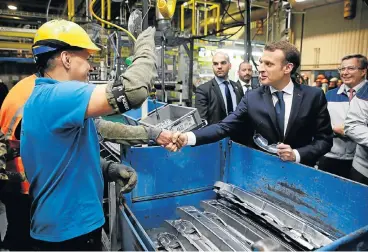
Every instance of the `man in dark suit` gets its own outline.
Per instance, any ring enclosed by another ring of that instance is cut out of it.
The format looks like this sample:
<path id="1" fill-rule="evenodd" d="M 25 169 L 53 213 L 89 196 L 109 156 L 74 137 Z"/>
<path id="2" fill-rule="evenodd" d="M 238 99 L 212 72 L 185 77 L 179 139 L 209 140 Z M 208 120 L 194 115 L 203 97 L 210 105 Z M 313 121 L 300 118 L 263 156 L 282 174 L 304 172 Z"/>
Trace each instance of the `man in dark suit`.
<path id="1" fill-rule="evenodd" d="M 208 124 L 213 124 L 218 122 L 225 118 L 229 114 L 235 110 L 243 95 L 240 85 L 230 80 L 229 79 L 228 74 L 231 67 L 231 64 L 229 60 L 229 56 L 225 53 L 221 52 L 217 52 L 213 57 L 212 61 L 213 65 L 213 71 L 215 76 L 212 80 L 201 85 L 196 90 L 195 107 L 197 108 L 201 118 L 207 120 Z"/>
<path id="2" fill-rule="evenodd" d="M 235 111 L 219 123 L 195 131 L 182 134 L 176 133 L 172 139 L 176 146 L 173 151 L 185 145 L 200 145 L 215 142 L 236 132 L 243 132 L 247 137 L 241 143 L 255 148 L 252 137 L 255 132 L 260 134 L 268 140 L 269 144 L 277 144 L 277 154 L 282 160 L 287 161 L 299 162 L 306 165 L 314 166 L 317 160 L 331 149 L 333 134 L 325 96 L 321 89 L 298 84 L 292 79 L 300 63 L 300 54 L 294 46 L 285 41 L 281 41 L 266 45 L 260 61 L 260 79 L 262 87 L 247 92 Z"/>
<path id="3" fill-rule="evenodd" d="M 239 65 L 238 73 L 239 79 L 237 83 L 242 87 L 242 90 L 244 94 L 248 91 L 251 90 L 255 89 L 259 87 L 259 83 L 258 78 L 252 78 L 253 72 L 252 66 L 249 62 L 245 61 Z"/>

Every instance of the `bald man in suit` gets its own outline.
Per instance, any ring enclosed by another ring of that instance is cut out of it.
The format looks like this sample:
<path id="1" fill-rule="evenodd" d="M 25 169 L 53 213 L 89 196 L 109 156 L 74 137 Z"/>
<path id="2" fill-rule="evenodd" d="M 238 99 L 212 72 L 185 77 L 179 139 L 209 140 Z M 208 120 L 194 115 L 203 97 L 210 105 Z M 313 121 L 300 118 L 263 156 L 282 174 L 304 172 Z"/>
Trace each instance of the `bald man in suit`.
<path id="1" fill-rule="evenodd" d="M 201 85 L 196 90 L 195 107 L 197 108 L 202 119 L 207 120 L 208 124 L 214 124 L 220 121 L 235 110 L 243 95 L 242 89 L 239 84 L 229 80 L 228 74 L 231 67 L 229 57 L 226 53 L 218 52 L 213 56 L 212 63 L 213 71 L 215 76 L 212 80 Z"/>

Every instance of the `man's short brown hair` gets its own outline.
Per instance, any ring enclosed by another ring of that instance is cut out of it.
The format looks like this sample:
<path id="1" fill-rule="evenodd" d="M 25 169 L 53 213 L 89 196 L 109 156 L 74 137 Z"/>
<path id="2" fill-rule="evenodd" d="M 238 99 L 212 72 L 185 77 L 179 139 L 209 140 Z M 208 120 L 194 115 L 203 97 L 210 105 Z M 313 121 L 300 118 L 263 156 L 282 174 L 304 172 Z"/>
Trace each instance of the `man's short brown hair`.
<path id="1" fill-rule="evenodd" d="M 252 69 L 253 67 L 251 63 L 247 61 L 244 61 L 239 64 L 239 69 L 238 69 L 239 71 L 242 65 L 243 64 L 247 64 L 251 65 Z"/>
<path id="2" fill-rule="evenodd" d="M 363 56 L 365 55 L 357 54 L 351 54 L 353 55 L 348 55 L 342 58 L 342 61 L 350 59 L 355 58 L 357 59 L 360 65 L 360 68 L 363 69 L 367 69 L 368 67 L 368 62 L 367 57 Z"/>
<path id="3" fill-rule="evenodd" d="M 265 46 L 264 50 L 274 52 L 275 50 L 279 50 L 283 51 L 285 58 L 286 63 L 292 63 L 294 66 L 292 71 L 291 74 L 295 73 L 298 68 L 299 68 L 300 64 L 300 53 L 296 47 L 290 43 L 286 41 L 277 41 L 279 42 L 274 42 L 270 43 Z"/>

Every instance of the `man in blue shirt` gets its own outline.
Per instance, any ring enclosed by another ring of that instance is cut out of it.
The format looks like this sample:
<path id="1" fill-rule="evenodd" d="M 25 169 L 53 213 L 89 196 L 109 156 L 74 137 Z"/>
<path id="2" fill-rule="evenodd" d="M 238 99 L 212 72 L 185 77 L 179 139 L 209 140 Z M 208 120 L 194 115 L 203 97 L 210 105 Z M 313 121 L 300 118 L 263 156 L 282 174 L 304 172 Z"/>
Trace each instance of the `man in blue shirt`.
<path id="1" fill-rule="evenodd" d="M 103 176 L 117 182 L 130 179 L 131 172 L 127 169 L 107 166 L 105 170 L 101 170 L 100 163 L 98 137 L 92 117 L 126 111 L 140 106 L 148 95 L 150 84 L 156 73 L 155 62 L 154 28 L 149 28 L 140 35 L 135 45 L 135 56 L 132 64 L 116 83 L 104 85 L 92 85 L 86 83 L 91 66 L 88 61 L 91 54 L 100 50 L 93 43 L 86 32 L 77 24 L 63 20 L 54 20 L 46 23 L 39 28 L 35 36 L 33 48 L 36 64 L 42 77 L 38 78 L 32 94 L 25 105 L 22 126 L 21 156 L 30 185 L 30 194 L 32 198 L 31 217 L 31 237 L 35 239 L 38 248 L 42 250 L 101 250 L 101 228 L 104 223 L 102 204 L 103 188 Z"/>

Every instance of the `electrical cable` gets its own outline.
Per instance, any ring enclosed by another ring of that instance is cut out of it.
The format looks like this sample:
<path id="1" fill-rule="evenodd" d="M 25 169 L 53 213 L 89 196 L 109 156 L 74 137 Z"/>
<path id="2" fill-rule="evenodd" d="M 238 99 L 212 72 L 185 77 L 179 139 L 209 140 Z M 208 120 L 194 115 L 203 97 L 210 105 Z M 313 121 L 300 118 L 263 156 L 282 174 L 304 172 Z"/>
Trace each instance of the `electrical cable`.
<path id="1" fill-rule="evenodd" d="M 241 10 L 239 4 L 239 0 L 238 1 L 238 6 L 239 12 L 234 13 L 230 14 L 228 11 L 230 6 L 230 4 L 227 5 L 225 9 L 224 7 L 224 5 L 221 1 L 221 8 L 223 8 L 224 10 L 223 15 L 221 17 L 221 24 L 224 25 L 225 25 L 225 24 L 223 20 L 225 18 L 225 14 L 227 14 L 230 18 L 236 22 L 242 22 L 242 20 L 237 20 L 232 16 L 240 13 L 243 17 L 242 12 L 245 10 Z M 244 17 L 243 18 L 244 20 Z"/>
<path id="2" fill-rule="evenodd" d="M 148 8 L 142 19 L 142 23 L 141 25 L 143 28 L 143 23 L 145 19 L 148 14 L 151 7 L 151 0 L 148 0 L 149 3 Z"/>
<path id="3" fill-rule="evenodd" d="M 225 12 L 222 13 L 224 14 L 222 14 L 220 23 L 223 25 L 224 23 L 223 24 L 223 19 L 225 15 Z M 221 9 L 225 9 L 224 6 L 223 2 L 221 1 L 220 3 L 221 7 L 220 5 Z"/>
<path id="4" fill-rule="evenodd" d="M 230 2 L 227 6 L 226 10 L 225 8 L 225 13 L 224 14 L 226 13 L 228 16 L 236 22 L 239 22 L 239 20 L 234 19 L 232 15 L 230 15 L 228 11 L 230 6 Z M 225 15 L 222 16 L 224 17 Z"/>
<path id="5" fill-rule="evenodd" d="M 115 24 L 108 21 L 104 20 L 97 16 L 93 10 L 93 5 L 95 4 L 96 0 L 92 0 L 89 6 L 90 10 L 91 13 L 94 18 L 101 22 L 114 27 L 124 32 L 130 37 L 131 37 L 134 42 L 136 41 L 136 39 L 133 35 L 132 33 L 131 33 L 127 30 Z"/>
<path id="6" fill-rule="evenodd" d="M 195 36 L 191 37 L 194 39 L 200 39 L 211 36 L 224 31 L 235 27 L 244 26 L 244 23 L 234 23 L 232 24 L 228 27 L 220 29 L 221 30 L 216 30 L 207 35 Z"/>
<path id="7" fill-rule="evenodd" d="M 226 14 L 233 20 L 236 22 L 240 22 L 243 20 L 237 20 L 232 16 L 239 13 L 240 12 L 238 12 L 230 14 L 229 11 L 230 3 L 229 6 L 226 11 L 225 9 Z M 244 21 L 244 18 L 243 19 Z"/>
<path id="8" fill-rule="evenodd" d="M 52 0 L 49 0 L 46 11 L 46 21 L 49 21 L 48 17 L 49 13 L 49 10 L 51 3 Z"/>
<path id="9" fill-rule="evenodd" d="M 228 37 L 224 38 L 223 38 L 219 40 L 211 40 L 203 38 L 199 38 L 197 39 L 202 40 L 210 42 L 221 42 L 227 40 L 237 34 L 243 27 L 242 25 L 236 32 L 232 34 L 226 35 Z"/>
<path id="10" fill-rule="evenodd" d="M 240 0 L 238 0 L 238 9 L 241 15 L 243 20 L 245 19 L 244 15 L 243 14 L 244 9 L 243 12 L 240 8 Z"/>

